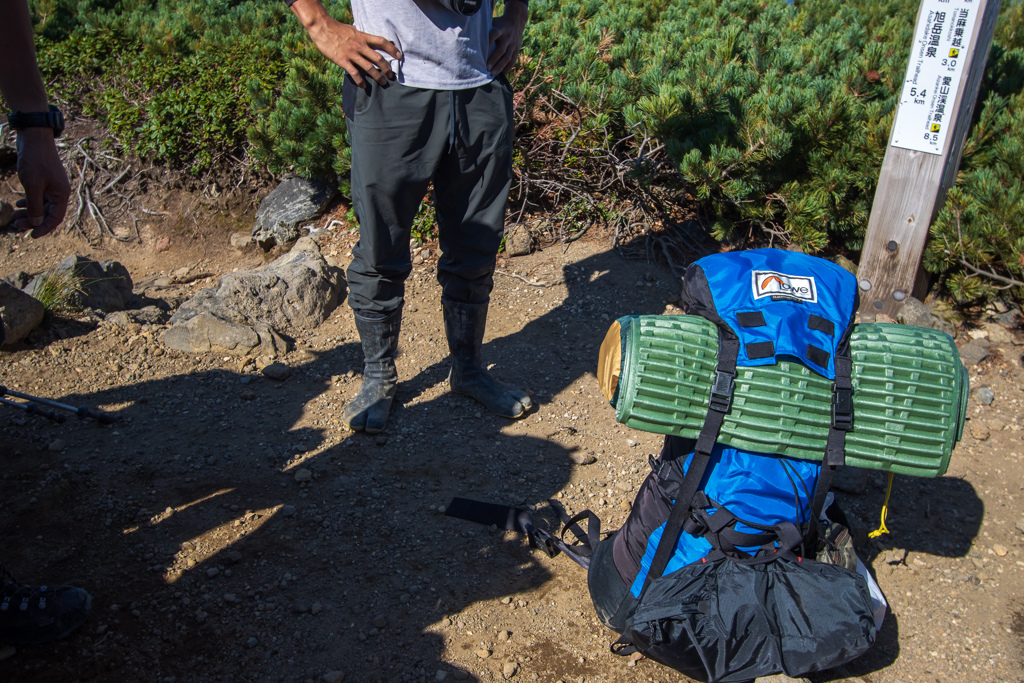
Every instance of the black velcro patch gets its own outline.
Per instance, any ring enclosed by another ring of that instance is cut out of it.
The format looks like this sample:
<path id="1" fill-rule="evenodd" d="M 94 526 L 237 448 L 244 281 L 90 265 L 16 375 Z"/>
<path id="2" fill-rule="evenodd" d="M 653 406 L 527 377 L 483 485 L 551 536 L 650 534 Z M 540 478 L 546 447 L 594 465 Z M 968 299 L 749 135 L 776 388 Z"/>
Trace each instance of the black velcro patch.
<path id="1" fill-rule="evenodd" d="M 827 368 L 830 358 L 830 354 L 826 351 L 808 343 L 807 352 L 807 357 L 809 361 L 823 368 Z"/>
<path id="2" fill-rule="evenodd" d="M 765 315 L 759 310 L 746 310 L 736 313 L 736 321 L 741 328 L 763 328 L 765 325 Z"/>
<path id="3" fill-rule="evenodd" d="M 762 327 L 766 325 L 762 312 L 758 311 L 754 311 L 750 312 L 741 312 L 737 313 L 737 322 L 741 328 L 747 328 Z"/>
<path id="4" fill-rule="evenodd" d="M 835 330 L 833 322 L 817 315 L 811 314 L 809 317 L 808 325 L 809 329 L 822 332 L 830 336 L 834 335 Z"/>
<path id="5" fill-rule="evenodd" d="M 761 342 L 746 344 L 745 348 L 747 353 L 748 358 L 752 360 L 757 359 L 773 357 L 775 355 L 774 344 L 770 341 Z"/>

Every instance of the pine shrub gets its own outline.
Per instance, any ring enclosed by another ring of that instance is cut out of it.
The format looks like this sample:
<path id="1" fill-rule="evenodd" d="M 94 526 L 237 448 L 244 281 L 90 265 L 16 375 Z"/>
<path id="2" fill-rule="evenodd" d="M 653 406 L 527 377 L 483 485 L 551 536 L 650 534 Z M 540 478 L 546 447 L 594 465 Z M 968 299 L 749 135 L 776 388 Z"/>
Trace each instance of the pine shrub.
<path id="1" fill-rule="evenodd" d="M 861 246 L 908 56 L 918 0 L 712 0 L 539 0 L 531 4 L 531 20 L 512 79 L 517 91 L 517 170 L 522 196 L 580 217 L 608 215 L 613 203 L 649 192 L 678 203 L 697 202 L 715 237 L 753 244 L 796 244 L 811 252 L 857 251 Z M 204 172 L 223 159 L 251 157 L 276 173 L 345 177 L 350 164 L 340 103 L 341 72 L 318 53 L 283 3 L 245 0 L 34 0 L 42 65 L 51 85 L 83 106 L 135 153 Z M 1020 296 L 1024 272 L 1024 168 L 1024 11 L 1017 1 L 1005 3 L 957 184 L 934 224 L 925 262 L 961 301 L 979 299 L 1008 286 Z M 338 20 L 350 20 L 349 3 L 324 3 Z"/>

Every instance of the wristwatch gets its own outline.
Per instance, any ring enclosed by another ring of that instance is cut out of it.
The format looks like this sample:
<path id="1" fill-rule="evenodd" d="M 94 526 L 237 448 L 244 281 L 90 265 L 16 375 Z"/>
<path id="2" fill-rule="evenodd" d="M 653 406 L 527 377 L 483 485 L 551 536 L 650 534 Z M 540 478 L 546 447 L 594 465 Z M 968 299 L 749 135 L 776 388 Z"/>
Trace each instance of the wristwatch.
<path id="1" fill-rule="evenodd" d="M 55 139 L 60 137 L 65 127 L 64 115 L 55 105 L 49 105 L 49 112 L 12 112 L 8 114 L 8 122 L 12 129 L 18 130 L 28 128 L 49 128 L 53 130 Z"/>

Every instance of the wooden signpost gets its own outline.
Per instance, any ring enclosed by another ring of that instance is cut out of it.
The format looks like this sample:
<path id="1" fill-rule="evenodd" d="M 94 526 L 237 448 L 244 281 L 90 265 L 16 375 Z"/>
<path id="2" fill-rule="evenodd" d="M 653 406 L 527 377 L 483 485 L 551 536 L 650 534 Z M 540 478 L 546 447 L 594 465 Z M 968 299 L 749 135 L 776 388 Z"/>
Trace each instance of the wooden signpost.
<path id="1" fill-rule="evenodd" d="M 862 315 L 882 313 L 894 317 L 907 296 L 925 294 L 917 287 L 921 259 L 931 223 L 944 202 L 947 190 L 954 184 L 1002 0 L 921 0 L 909 62 L 887 152 L 881 170 L 858 271 Z"/>

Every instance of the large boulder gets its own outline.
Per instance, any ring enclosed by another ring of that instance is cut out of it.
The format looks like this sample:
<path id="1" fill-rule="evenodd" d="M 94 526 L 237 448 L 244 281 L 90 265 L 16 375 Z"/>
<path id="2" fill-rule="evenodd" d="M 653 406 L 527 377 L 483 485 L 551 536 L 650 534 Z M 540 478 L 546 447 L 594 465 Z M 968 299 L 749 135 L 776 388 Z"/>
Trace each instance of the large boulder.
<path id="1" fill-rule="evenodd" d="M 312 180 L 296 177 L 287 177 L 264 199 L 256 213 L 256 222 L 252 230 L 252 239 L 263 248 L 268 250 L 273 247 L 289 244 L 296 241 L 299 237 L 298 224 L 317 218 L 336 195 L 338 190 L 336 182 L 325 180 Z"/>
<path id="2" fill-rule="evenodd" d="M 45 312 L 43 305 L 38 301 L 5 281 L 0 280 L 0 317 L 3 321 L 0 325 L 0 345 L 12 345 L 19 342 L 42 322 Z"/>
<path id="3" fill-rule="evenodd" d="M 48 280 L 68 275 L 77 281 L 78 290 L 71 297 L 70 304 L 82 308 L 91 308 L 109 312 L 125 309 L 133 294 L 133 282 L 128 270 L 120 263 L 110 260 L 99 262 L 80 255 L 74 255 L 66 258 L 53 269 L 34 278 L 24 290 L 28 294 L 37 298 Z"/>
<path id="4" fill-rule="evenodd" d="M 262 268 L 232 273 L 222 277 L 216 287 L 203 290 L 181 306 L 169 321 L 170 329 L 162 335 L 164 343 L 173 349 L 195 352 L 222 350 L 241 355 L 258 352 L 262 355 L 277 355 L 267 350 L 276 349 L 284 343 L 280 335 L 290 330 L 310 330 L 322 323 L 338 305 L 341 289 L 341 272 L 328 265 L 315 242 L 309 238 L 301 238 L 291 251 Z"/>

